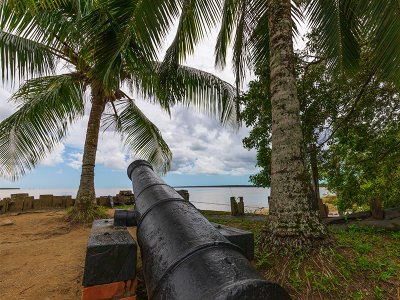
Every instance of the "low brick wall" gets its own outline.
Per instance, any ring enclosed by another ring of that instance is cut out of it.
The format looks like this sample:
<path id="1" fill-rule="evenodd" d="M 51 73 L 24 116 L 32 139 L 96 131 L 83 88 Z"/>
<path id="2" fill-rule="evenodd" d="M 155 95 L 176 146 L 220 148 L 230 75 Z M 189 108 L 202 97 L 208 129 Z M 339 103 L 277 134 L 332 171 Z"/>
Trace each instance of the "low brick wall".
<path id="1" fill-rule="evenodd" d="M 38 199 L 34 199 L 34 196 L 30 196 L 26 193 L 20 193 L 16 194 L 12 194 L 9 198 L 0 199 L 0 214 L 12 212 L 19 212 L 23 211 L 47 209 L 58 208 L 62 209 L 70 207 L 74 205 L 75 201 L 71 196 L 55 196 L 50 194 L 48 195 L 40 195 Z M 131 191 L 120 191 L 118 195 L 112 196 L 103 196 L 96 198 L 98 206 L 99 205 L 110 207 L 112 206 L 111 203 L 114 205 L 134 204 L 134 196 Z"/>
<path id="2" fill-rule="evenodd" d="M 40 195 L 38 199 L 34 199 L 34 196 L 30 196 L 26 193 L 19 193 L 17 194 L 11 194 L 11 198 L 0 199 L 0 214 L 11 212 L 19 212 L 24 211 L 57 208 L 67 208 L 74 205 L 75 201 L 71 196 Z M 114 196 L 101 196 L 96 199 L 98 205 L 109 207 L 116 205 L 129 205 L 134 204 L 135 198 L 131 190 L 123 190 Z M 187 200 L 189 200 L 189 194 L 187 190 L 178 190 L 177 192 L 183 196 Z"/>
<path id="3" fill-rule="evenodd" d="M 56 208 L 67 208 L 73 206 L 75 201 L 71 196 L 64 196 L 44 195 L 40 195 L 38 200 L 28 194 L 24 193 L 18 194 L 12 194 L 10 198 L 5 198 L 0 201 L 0 213 L 2 214 L 10 212 L 19 212 L 24 211 L 45 209 Z"/>

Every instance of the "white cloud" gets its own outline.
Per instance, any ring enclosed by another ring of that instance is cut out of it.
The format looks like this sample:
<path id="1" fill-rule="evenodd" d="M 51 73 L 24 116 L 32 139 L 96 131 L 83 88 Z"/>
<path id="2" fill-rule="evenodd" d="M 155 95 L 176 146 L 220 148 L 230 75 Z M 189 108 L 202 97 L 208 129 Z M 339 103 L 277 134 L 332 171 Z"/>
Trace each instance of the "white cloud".
<path id="1" fill-rule="evenodd" d="M 67 165 L 74 169 L 80 169 L 82 164 L 82 160 L 83 156 L 82 153 L 78 152 L 68 153 Z"/>
<path id="2" fill-rule="evenodd" d="M 237 133 L 229 129 L 221 127 L 217 121 L 188 109 L 178 106 L 172 108 L 170 117 L 158 107 L 139 99 L 137 103 L 149 119 L 157 125 L 171 149 L 173 154 L 173 163 L 172 172 L 183 174 L 212 174 L 235 175 L 246 175 L 256 172 L 255 165 L 255 151 L 248 151 L 242 147 L 242 140 L 249 132 L 249 128 L 241 128 Z M 85 116 L 71 126 L 68 137 L 63 144 L 56 148 L 54 152 L 42 161 L 42 165 L 53 165 L 65 161 L 68 166 L 78 170 L 81 166 L 83 149 L 90 105 L 87 105 Z M 100 134 L 96 163 L 116 170 L 125 170 L 132 159 L 132 155 L 123 149 L 119 136 L 109 130 Z M 232 57 L 231 52 L 228 53 L 227 62 L 228 67 L 223 70 L 214 70 L 214 46 L 218 30 L 214 30 L 208 39 L 199 45 L 194 54 L 187 59 L 187 65 L 212 73 L 231 83 L 234 83 L 234 75 L 230 67 Z M 5 102 L 10 94 L 0 89 L 0 120 L 12 113 L 13 107 Z M 244 85 L 245 89 L 247 84 L 253 77 L 249 75 Z M 73 152 L 66 152 L 65 147 L 74 149 Z M 170 34 L 169 41 L 174 37 Z"/>
<path id="3" fill-rule="evenodd" d="M 241 175 L 250 174 L 255 172 L 255 152 L 244 149 L 242 145 L 242 138 L 248 134 L 249 128 L 241 128 L 237 133 L 228 128 L 224 128 L 215 120 L 203 115 L 197 113 L 192 110 L 178 106 L 171 109 L 171 119 L 160 111 L 157 113 L 158 108 L 145 103 L 141 107 L 148 117 L 159 127 L 173 154 L 173 164 L 172 171 L 181 174 L 208 174 Z"/>
<path id="4" fill-rule="evenodd" d="M 64 162 L 63 155 L 64 155 L 65 147 L 63 144 L 59 144 L 54 148 L 52 152 L 45 156 L 44 159 L 41 160 L 40 165 L 47 166 L 53 166 L 57 164 L 62 163 Z"/>
<path id="5" fill-rule="evenodd" d="M 10 93 L 5 90 L 1 88 L 0 89 L 0 121 L 11 115 L 14 109 L 14 106 L 10 103 L 8 103 L 8 100 L 11 95 Z"/>
<path id="6" fill-rule="evenodd" d="M 137 104 L 151 121 L 157 125 L 173 154 L 173 164 L 172 171 L 181 174 L 209 174 L 232 175 L 247 175 L 255 172 L 255 152 L 243 149 L 241 139 L 248 134 L 249 129 L 243 127 L 236 133 L 231 129 L 220 126 L 218 121 L 181 106 L 172 107 L 171 118 L 162 110 L 158 107 L 142 100 L 138 100 Z M 125 170 L 132 160 L 132 153 L 125 151 L 119 135 L 109 130 L 100 134 L 98 148 L 96 156 L 96 165 L 102 165 L 115 170 Z M 77 122 L 70 131 L 70 135 L 66 142 L 67 146 L 78 150 L 68 154 L 67 163 L 72 168 L 79 169 L 81 165 L 84 141 L 87 123 L 87 115 L 82 120 Z"/>

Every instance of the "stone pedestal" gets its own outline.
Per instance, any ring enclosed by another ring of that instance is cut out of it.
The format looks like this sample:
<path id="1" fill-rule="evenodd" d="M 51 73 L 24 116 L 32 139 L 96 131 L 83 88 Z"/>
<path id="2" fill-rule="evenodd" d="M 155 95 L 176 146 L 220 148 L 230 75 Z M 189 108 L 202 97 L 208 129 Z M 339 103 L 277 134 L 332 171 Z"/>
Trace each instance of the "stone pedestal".
<path id="1" fill-rule="evenodd" d="M 125 227 L 114 227 L 113 223 L 113 219 L 103 219 L 94 221 L 87 247 L 83 280 L 83 286 L 85 287 L 123 281 L 134 280 L 136 275 L 137 245 Z"/>

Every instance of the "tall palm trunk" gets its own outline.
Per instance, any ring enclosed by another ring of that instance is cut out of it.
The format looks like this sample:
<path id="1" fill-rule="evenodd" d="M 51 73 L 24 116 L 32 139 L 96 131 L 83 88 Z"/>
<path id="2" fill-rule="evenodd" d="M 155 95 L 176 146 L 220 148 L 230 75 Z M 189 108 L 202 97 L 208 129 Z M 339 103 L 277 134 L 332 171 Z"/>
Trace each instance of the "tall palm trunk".
<path id="1" fill-rule="evenodd" d="M 294 70 L 292 32 L 291 5 L 290 0 L 271 0 L 269 7 L 270 63 L 271 79 L 272 125 L 272 154 L 271 177 L 271 196 L 269 204 L 269 216 L 265 233 L 266 243 L 278 246 L 284 245 L 297 248 L 312 246 L 315 240 L 323 239 L 326 235 L 326 227 L 320 222 L 317 212 L 311 208 L 309 185 L 307 180 L 302 142 L 303 139 L 299 114 L 299 107 Z"/>
<path id="2" fill-rule="evenodd" d="M 89 208 L 91 204 L 95 203 L 96 199 L 94 185 L 94 173 L 96 154 L 97 149 L 101 118 L 105 106 L 104 95 L 99 87 L 92 86 L 91 90 L 92 94 L 92 105 L 89 117 L 82 161 L 82 169 L 79 188 L 75 205 L 79 210 L 84 210 Z"/>

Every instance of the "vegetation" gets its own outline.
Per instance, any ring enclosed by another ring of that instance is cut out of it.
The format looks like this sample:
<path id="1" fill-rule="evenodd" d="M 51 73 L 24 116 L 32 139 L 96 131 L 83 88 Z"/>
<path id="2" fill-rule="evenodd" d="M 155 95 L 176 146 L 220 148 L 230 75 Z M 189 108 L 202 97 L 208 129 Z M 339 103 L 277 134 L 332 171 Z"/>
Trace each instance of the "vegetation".
<path id="1" fill-rule="evenodd" d="M 16 179 L 32 168 L 59 143 L 64 139 L 72 122 L 83 116 L 86 108 L 90 110 L 83 155 L 81 178 L 74 211 L 81 216 L 95 215 L 94 169 L 100 127 L 112 128 L 119 133 L 127 148 L 137 156 L 148 160 L 162 172 L 169 171 L 172 155 L 159 130 L 141 111 L 131 95 L 140 95 L 152 103 L 158 104 L 168 113 L 171 106 L 178 103 L 193 106 L 199 110 L 215 116 L 224 124 L 236 125 L 234 98 L 234 88 L 211 74 L 176 64 L 173 71 L 167 70 L 157 61 L 157 53 L 168 29 L 168 24 L 152 23 L 157 16 L 158 9 L 152 1 L 64 1 L 2 1 L 0 8 L 0 39 L 1 73 L 3 81 L 12 82 L 26 80 L 10 100 L 18 106 L 18 111 L 0 123 L 0 176 Z M 56 71 L 62 66 L 62 73 Z"/>
<path id="2" fill-rule="evenodd" d="M 314 195 L 320 199 L 318 191 L 319 181 L 323 180 L 328 188 L 339 196 L 337 204 L 342 212 L 355 206 L 368 206 L 372 197 L 379 197 L 386 207 L 400 205 L 398 194 L 399 189 L 398 166 L 399 151 L 396 147 L 400 141 L 398 137 L 398 124 L 400 109 L 398 88 L 391 82 L 376 75 L 370 65 L 370 53 L 362 53 L 361 70 L 346 75 L 346 80 L 340 75 L 331 74 L 325 61 L 314 57 L 315 45 L 318 35 L 308 35 L 309 41 L 304 50 L 296 54 L 296 69 L 298 96 L 300 100 L 301 117 L 307 166 L 310 182 L 314 183 Z M 250 135 L 243 140 L 245 147 L 257 149 L 257 165 L 262 168 L 259 173 L 252 176 L 251 180 L 258 186 L 269 187 L 271 175 L 271 106 L 268 88 L 269 68 L 261 66 L 257 72 L 258 78 L 250 83 L 250 88 L 242 98 L 242 103 L 245 107 L 242 116 L 247 126 L 253 126 Z"/>
<path id="3" fill-rule="evenodd" d="M 233 43 L 234 63 L 238 85 L 245 74 L 246 67 L 256 68 L 261 66 L 269 68 L 269 76 L 264 90 L 269 94 L 271 114 L 271 135 L 266 137 L 272 143 L 270 178 L 265 179 L 271 183 L 270 212 L 264 236 L 266 247 L 306 248 L 316 246 L 327 237 L 326 230 L 317 218 L 305 168 L 303 132 L 301 131 L 300 108 L 296 84 L 292 37 L 296 29 L 292 26 L 303 16 L 302 11 L 307 15 L 311 29 L 319 33 L 314 53 L 320 60 L 324 60 L 330 73 L 344 76 L 360 68 L 362 47 L 367 48 L 371 58 L 368 62 L 375 75 L 398 83 L 398 58 L 400 54 L 396 41 L 400 34 L 399 24 L 394 19 L 399 12 L 399 5 L 394 1 L 317 1 L 313 0 L 299 1 L 233 1 L 225 0 L 224 5 L 224 16 L 216 48 L 217 64 L 221 65 L 225 64 L 227 46 L 235 33 Z M 259 155 L 269 155 L 268 151 Z M 314 184 L 318 182 L 314 177 Z"/>
<path id="4" fill-rule="evenodd" d="M 400 285 L 400 233 L 365 227 L 359 227 L 355 225 L 349 225 L 346 229 L 330 226 L 329 231 L 334 242 L 327 247 L 317 248 L 308 253 L 302 251 L 286 253 L 260 251 L 261 237 L 263 222 L 236 218 L 227 218 L 215 214 L 206 216 L 210 221 L 251 231 L 255 234 L 256 250 L 255 264 L 258 270 L 262 272 L 267 280 L 278 282 L 287 289 L 293 299 L 397 299 Z"/>
<path id="5" fill-rule="evenodd" d="M 92 178 L 100 117 L 107 102 L 127 100 L 121 109 L 130 113 L 118 115 L 116 105 L 112 105 L 111 121 L 119 132 L 126 132 L 125 126 L 132 125 L 132 100 L 119 89 L 123 83 L 133 86 L 146 95 L 154 97 L 167 110 L 170 105 L 180 101 L 182 95 L 192 96 L 206 89 L 206 95 L 218 101 L 202 106 L 219 115 L 222 121 L 232 120 L 234 113 L 232 102 L 225 99 L 234 91 L 214 77 L 185 68 L 179 65 L 216 23 L 223 10 L 221 28 L 216 44 L 216 66 L 225 67 L 228 46 L 233 42 L 233 61 L 237 91 L 249 67 L 254 70 L 260 66 L 269 66 L 268 86 L 271 114 L 271 177 L 270 215 L 263 237 L 265 247 L 296 249 L 313 247 L 325 242 L 328 235 L 314 208 L 307 173 L 304 152 L 304 135 L 311 132 L 302 132 L 300 116 L 300 104 L 294 69 L 293 36 L 296 31 L 295 22 L 307 16 L 310 26 L 318 35 L 313 53 L 324 62 L 329 73 L 344 77 L 359 69 L 363 62 L 362 51 L 364 47 L 369 56 L 368 64 L 376 77 L 398 84 L 400 51 L 397 44 L 400 37 L 399 8 L 398 1 L 369 0 L 363 1 L 270 0 L 210 1 L 89 1 L 58 1 L 54 3 L 43 1 L 22 1 L 17 6 L 13 0 L 5 2 L 20 9 L 10 12 L 16 18 L 10 23 L 3 17 L 3 25 L 8 27 L 4 34 L 12 34 L 15 30 L 26 39 L 34 38 L 35 57 L 39 55 L 41 64 L 31 64 L 32 57 L 26 55 L 17 60 L 9 59 L 11 51 L 7 50 L 6 68 L 12 76 L 15 62 L 23 62 L 19 70 L 34 73 L 42 73 L 54 64 L 49 59 L 55 50 L 58 56 L 67 55 L 67 62 L 76 66 L 79 79 L 85 78 L 83 87 L 90 86 L 92 94 L 92 112 L 88 129 L 81 184 L 77 203 L 92 203 L 94 191 Z M 156 51 L 177 17 L 179 17 L 176 35 L 162 63 L 154 63 Z M 25 150 L 15 165 L 24 168 L 31 167 L 45 151 L 38 151 L 29 156 L 24 146 L 3 146 L 12 150 Z M 151 158 L 157 157 L 166 170 L 169 156 L 159 137 L 156 143 L 160 152 L 144 151 Z M 52 145 L 60 139 L 60 130 L 55 130 L 47 144 Z M 127 138 L 129 147 L 147 144 L 146 139 L 134 144 L 133 139 Z M 382 189 L 383 184 L 378 182 L 371 188 L 374 192 Z M 75 14 L 63 16 L 64 8 L 72 9 Z M 3 129 L 13 135 L 16 127 L 8 126 Z M 36 12 L 21 9 L 27 3 Z M 79 108 L 68 118 L 73 119 L 83 108 Z M 2 16 L 10 15 L 7 5 Z M 48 51 L 40 51 L 44 41 Z M 42 146 L 40 150 L 50 150 L 48 146 Z M 194 103 L 198 105 L 200 100 L 195 97 Z M 391 179 L 384 177 L 381 181 L 386 182 Z M 5 142 L 13 140 L 7 135 Z M 7 160 L 10 155 L 6 154 L 2 156 Z M 65 132 L 66 123 L 61 132 Z"/>
<path id="6" fill-rule="evenodd" d="M 297 1 L 282 0 L 260 1 L 235 1 L 225 0 L 223 6 L 222 22 L 216 45 L 216 66 L 225 67 L 227 50 L 232 40 L 233 46 L 233 66 L 236 77 L 236 86 L 240 86 L 248 68 L 254 69 L 260 66 L 267 66 L 271 69 L 267 89 L 270 94 L 271 108 L 271 175 L 270 217 L 264 231 L 265 247 L 286 248 L 311 248 L 325 241 L 327 233 L 314 208 L 305 167 L 303 136 L 300 119 L 300 108 L 294 70 L 294 59 L 292 38 L 296 21 L 303 18 L 303 12 L 307 15 L 310 27 L 319 33 L 315 54 L 324 60 L 329 71 L 338 74 L 353 72 L 359 68 L 361 48 L 366 46 L 371 54 L 370 65 L 377 75 L 398 81 L 398 61 L 400 54 L 397 43 L 400 32 L 397 15 L 399 11 L 398 3 L 394 1 L 317 1 L 313 0 Z M 209 16 L 210 11 L 218 15 L 218 1 L 212 1 L 212 5 L 196 6 L 194 1 L 190 1 L 190 5 L 184 6 L 181 15 L 181 20 L 176 37 L 182 44 L 184 40 L 189 43 L 179 48 L 175 42 L 173 49 L 179 49 L 175 61 L 193 50 L 200 34 L 204 33 L 204 26 L 214 23 L 208 19 L 203 23 L 201 17 Z"/>

